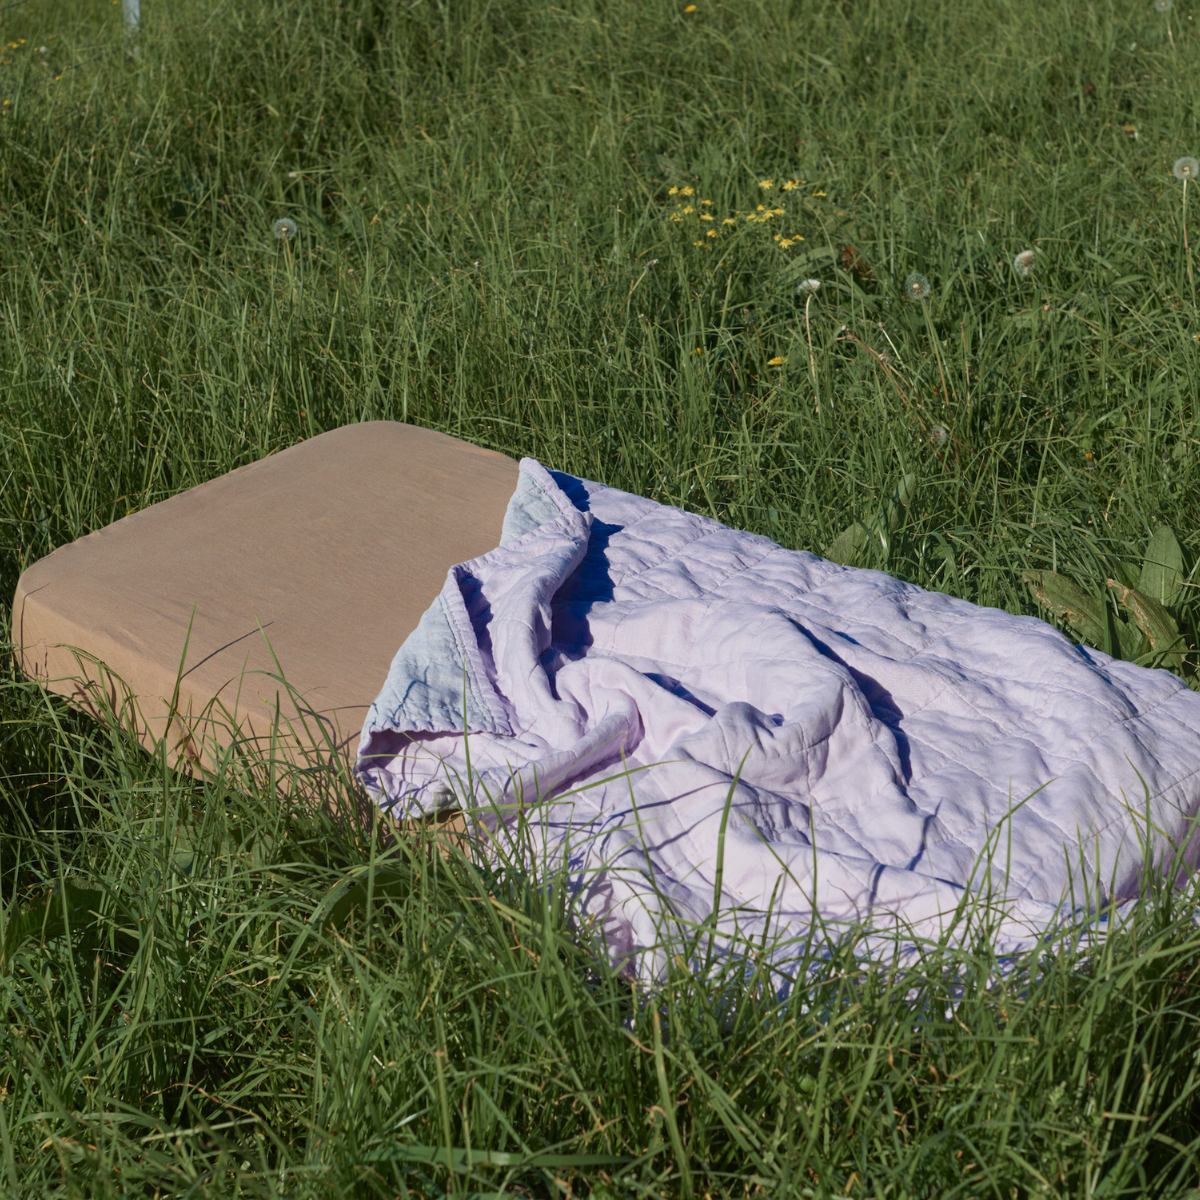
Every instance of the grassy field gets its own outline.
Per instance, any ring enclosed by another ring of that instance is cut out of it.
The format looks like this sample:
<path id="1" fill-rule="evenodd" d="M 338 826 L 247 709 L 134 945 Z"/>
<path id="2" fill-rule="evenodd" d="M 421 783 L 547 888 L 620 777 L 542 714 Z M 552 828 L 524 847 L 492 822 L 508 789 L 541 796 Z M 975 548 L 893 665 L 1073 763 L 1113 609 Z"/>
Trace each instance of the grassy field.
<path id="1" fill-rule="evenodd" d="M 1200 184 L 1172 176 L 1175 161 L 1200 152 L 1200 44 L 1191 5 L 863 0 L 641 6 L 619 0 L 536 7 L 513 0 L 146 2 L 135 54 L 105 0 L 29 0 L 0 17 L 0 621 L 25 564 L 113 519 L 330 427 L 378 417 L 416 422 L 991 606 L 1076 619 L 1068 631 L 1196 682 L 1200 573 L 1200 320 L 1195 283 Z M 704 977 L 682 965 L 654 996 L 630 988 L 577 943 L 555 889 L 534 888 L 518 862 L 500 871 L 335 823 L 235 775 L 188 783 L 118 735 L 71 713 L 15 673 L 6 642 L 0 684 L 0 1192 L 11 1197 L 208 1196 L 1064 1197 L 1183 1196 L 1200 1186 L 1200 938 L 1191 894 L 1152 886 L 1137 919 L 1080 961 L 1069 931 L 1034 961 L 997 969 L 981 914 L 969 953 L 936 948 L 904 979 L 815 949 L 787 1000 L 755 957 Z M 1119 596 L 1158 580 L 1153 622 Z"/>

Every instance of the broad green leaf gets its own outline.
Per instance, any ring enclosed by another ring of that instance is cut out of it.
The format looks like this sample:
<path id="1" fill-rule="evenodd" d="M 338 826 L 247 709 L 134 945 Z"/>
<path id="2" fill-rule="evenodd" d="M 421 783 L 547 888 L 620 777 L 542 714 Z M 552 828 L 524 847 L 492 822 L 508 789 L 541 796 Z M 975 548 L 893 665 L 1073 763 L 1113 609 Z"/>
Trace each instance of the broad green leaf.
<path id="1" fill-rule="evenodd" d="M 830 561 L 846 566 L 859 565 L 865 551 L 870 544 L 871 532 L 867 525 L 860 521 L 855 521 L 852 525 L 848 526 L 825 551 L 823 556 Z"/>
<path id="2" fill-rule="evenodd" d="M 1182 586 L 1183 570 L 1183 558 L 1181 549 L 1172 529 L 1164 524 L 1156 529 L 1147 546 L 1137 591 L 1163 606 L 1172 606 L 1178 598 Z"/>
<path id="3" fill-rule="evenodd" d="M 1127 661 L 1134 661 L 1152 649 L 1140 628 L 1132 622 L 1118 619 L 1113 622 L 1116 632 L 1119 651 L 1119 655 L 1113 655 Z"/>
<path id="4" fill-rule="evenodd" d="M 917 476 L 915 472 L 909 472 L 903 476 L 887 506 L 887 523 L 889 532 L 894 532 L 900 525 L 906 512 L 915 498 L 917 490 Z"/>
<path id="5" fill-rule="evenodd" d="M 10 916 L 4 926 L 1 962 L 8 963 L 17 949 L 28 939 L 36 936 L 43 942 L 59 937 L 69 928 L 78 930 L 93 925 L 104 896 L 102 892 L 66 883 L 61 890 L 50 893 L 21 912 Z"/>
<path id="6" fill-rule="evenodd" d="M 826 559 L 847 566 L 864 565 L 868 548 L 879 547 L 885 559 L 889 538 L 902 524 L 907 510 L 913 501 L 917 491 L 917 474 L 910 471 L 902 478 L 884 507 L 866 521 L 856 520 L 841 533 L 823 554 Z"/>
<path id="7" fill-rule="evenodd" d="M 1147 639 L 1156 657 L 1156 664 L 1178 671 L 1182 669 L 1185 646 L 1178 627 L 1172 617 L 1160 603 L 1136 589 L 1129 588 L 1110 578 L 1106 583 L 1115 593 L 1119 602 L 1130 612 L 1138 626 Z"/>
<path id="8" fill-rule="evenodd" d="M 1083 641 L 1095 647 L 1105 646 L 1107 624 L 1104 606 L 1068 578 L 1051 571 L 1024 572 L 1022 577 L 1039 603 L 1057 617 L 1064 619 L 1077 631 Z"/>

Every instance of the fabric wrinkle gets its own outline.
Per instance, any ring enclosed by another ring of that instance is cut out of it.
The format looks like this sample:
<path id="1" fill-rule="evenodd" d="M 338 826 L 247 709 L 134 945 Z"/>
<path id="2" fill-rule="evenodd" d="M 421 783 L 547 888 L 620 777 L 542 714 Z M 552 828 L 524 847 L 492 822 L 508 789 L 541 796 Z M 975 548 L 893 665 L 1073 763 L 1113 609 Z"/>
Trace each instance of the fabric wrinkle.
<path id="1" fill-rule="evenodd" d="M 962 898 L 996 906 L 997 951 L 1016 954 L 1075 912 L 1072 889 L 1132 900 L 1145 873 L 1182 846 L 1181 871 L 1200 859 L 1200 840 L 1189 836 L 1200 802 L 1200 699 L 1174 677 L 1079 648 L 1045 623 L 917 588 L 880 572 L 845 568 L 697 516 L 525 461 L 497 549 L 451 570 L 440 601 L 400 650 L 363 727 L 357 773 L 381 805 L 404 817 L 428 811 L 437 784 L 449 782 L 463 804 L 503 837 L 524 837 L 547 872 L 566 859 L 579 927 L 601 932 L 618 968 L 651 977 L 661 968 L 665 930 L 706 927 L 723 947 L 772 930 L 794 941 L 823 928 L 870 924 L 880 946 L 949 936 Z M 728 804 L 721 896 L 713 897 L 719 830 Z"/>

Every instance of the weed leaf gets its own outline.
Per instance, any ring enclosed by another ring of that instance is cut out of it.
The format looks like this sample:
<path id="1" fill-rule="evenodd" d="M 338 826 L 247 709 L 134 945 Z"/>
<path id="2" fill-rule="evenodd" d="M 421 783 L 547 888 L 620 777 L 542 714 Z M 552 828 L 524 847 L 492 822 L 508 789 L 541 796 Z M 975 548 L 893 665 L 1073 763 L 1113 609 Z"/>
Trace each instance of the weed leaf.
<path id="1" fill-rule="evenodd" d="M 917 492 L 917 475 L 910 471 L 900 481 L 885 506 L 866 521 L 856 520 L 841 533 L 824 553 L 824 558 L 845 566 L 863 566 L 869 550 L 875 549 L 881 561 L 886 562 L 891 535 L 899 528 Z"/>
<path id="2" fill-rule="evenodd" d="M 1039 603 L 1056 617 L 1066 620 L 1087 644 L 1098 647 L 1105 645 L 1106 615 L 1101 604 L 1068 578 L 1051 571 L 1023 572 L 1022 577 Z"/>
<path id="3" fill-rule="evenodd" d="M 1107 586 L 1114 591 L 1120 604 L 1128 610 L 1139 628 L 1149 642 L 1156 659 L 1155 665 L 1166 666 L 1175 671 L 1182 670 L 1184 645 L 1178 626 L 1162 604 L 1136 589 L 1130 588 L 1112 579 L 1107 579 Z"/>
<path id="4" fill-rule="evenodd" d="M 39 937 L 42 942 L 51 941 L 71 929 L 81 929 L 92 926 L 97 919 L 103 896 L 102 892 L 67 883 L 59 890 L 55 890 L 20 913 L 9 918 L 4 926 L 0 963 L 7 965 L 18 948 L 31 937 Z"/>
<path id="5" fill-rule="evenodd" d="M 1181 590 L 1183 574 L 1183 558 L 1180 546 L 1170 526 L 1162 525 L 1156 529 L 1147 546 L 1143 561 L 1137 591 L 1159 605 L 1169 607 L 1175 604 Z"/>

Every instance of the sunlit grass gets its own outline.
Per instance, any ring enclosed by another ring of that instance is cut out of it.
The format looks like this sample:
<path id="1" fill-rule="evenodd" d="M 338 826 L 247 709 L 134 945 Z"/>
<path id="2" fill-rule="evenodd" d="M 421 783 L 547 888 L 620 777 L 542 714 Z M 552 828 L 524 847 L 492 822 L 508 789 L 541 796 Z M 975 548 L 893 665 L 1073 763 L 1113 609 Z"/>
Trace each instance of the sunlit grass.
<path id="1" fill-rule="evenodd" d="M 1140 650 L 1116 595 L 1137 585 L 1154 531 L 1170 525 L 1184 554 L 1169 613 L 1193 648 L 1200 611 L 1200 327 L 1186 227 L 1188 182 L 1171 169 L 1200 150 L 1189 87 L 1199 49 L 1191 10 L 1140 5 L 785 4 L 662 6 L 272 2 L 145 4 L 138 56 L 127 62 L 118 6 L 33 0 L 0 14 L 0 594 L 9 598 L 26 563 L 113 519 L 327 428 L 376 417 L 417 422 L 821 552 L 837 544 L 857 562 L 984 604 L 1038 613 L 1026 573 L 1056 572 L 1083 586 L 1109 616 L 1110 649 Z M 1050 945 L 1043 961 L 1000 971 L 987 949 L 932 952 L 916 981 L 822 957 L 782 1004 L 764 966 L 701 979 L 682 967 L 650 998 L 603 968 L 573 930 L 556 888 L 355 830 L 261 793 L 242 773 L 196 785 L 60 706 L 6 668 L 0 717 L 0 849 L 6 928 L 26 930 L 0 967 L 0 1178 L 11 1195 L 564 1195 L 1046 1196 L 1180 1194 L 1200 1183 L 1194 972 L 1200 945 L 1185 898 L 1165 890 L 1085 964 Z M 1165 660 L 1195 687 L 1195 648 Z M 905 301 L 905 279 L 929 279 L 920 304 Z"/>

